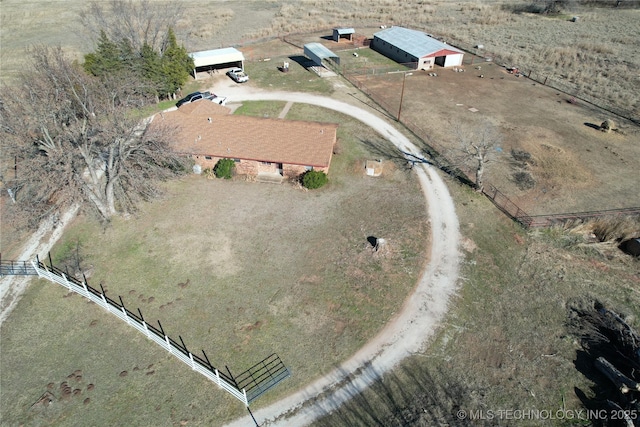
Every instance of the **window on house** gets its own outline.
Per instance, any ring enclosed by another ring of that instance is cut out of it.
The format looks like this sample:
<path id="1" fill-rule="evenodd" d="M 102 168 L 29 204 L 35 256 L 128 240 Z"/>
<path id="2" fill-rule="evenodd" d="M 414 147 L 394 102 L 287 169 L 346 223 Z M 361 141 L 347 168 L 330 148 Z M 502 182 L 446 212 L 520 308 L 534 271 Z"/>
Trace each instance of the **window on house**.
<path id="1" fill-rule="evenodd" d="M 235 158 L 232 160 L 236 163 L 240 163 L 241 161 L 242 160 L 238 158 Z"/>
<path id="2" fill-rule="evenodd" d="M 205 156 L 205 159 L 208 160 L 212 160 L 212 157 L 210 156 Z"/>
<path id="3" fill-rule="evenodd" d="M 261 164 L 269 166 L 267 165 L 271 165 L 271 162 L 260 162 Z"/>

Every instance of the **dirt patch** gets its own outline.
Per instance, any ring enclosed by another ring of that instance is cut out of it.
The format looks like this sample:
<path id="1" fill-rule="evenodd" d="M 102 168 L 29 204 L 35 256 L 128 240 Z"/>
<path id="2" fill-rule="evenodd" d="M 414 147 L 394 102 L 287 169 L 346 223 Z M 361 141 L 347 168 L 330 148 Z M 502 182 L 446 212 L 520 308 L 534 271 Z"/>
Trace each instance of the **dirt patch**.
<path id="1" fill-rule="evenodd" d="M 506 72 L 499 64 L 482 63 L 480 71 L 473 66 L 465 66 L 465 72 L 455 72 L 450 69 L 437 69 L 437 78 L 419 70 L 404 78 L 396 73 L 363 77 L 358 81 L 394 115 L 400 110 L 400 93 L 404 84 L 402 119 L 429 144 L 444 153 L 456 148 L 458 143 L 453 136 L 452 130 L 459 126 L 478 130 L 487 123 L 496 126 L 503 138 L 496 161 L 487 168 L 485 180 L 493 185 L 529 214 L 575 212 L 627 207 L 637 202 L 637 192 L 631 159 L 640 157 L 640 128 L 622 120 L 619 133 L 605 133 L 588 124 L 601 123 L 607 116 L 605 112 L 579 101 L 569 102 L 571 97 L 550 88 Z M 513 178 L 514 169 L 510 154 L 513 150 L 521 150 L 531 153 L 535 161 L 528 169 L 535 184 L 527 190 L 519 188 Z"/>

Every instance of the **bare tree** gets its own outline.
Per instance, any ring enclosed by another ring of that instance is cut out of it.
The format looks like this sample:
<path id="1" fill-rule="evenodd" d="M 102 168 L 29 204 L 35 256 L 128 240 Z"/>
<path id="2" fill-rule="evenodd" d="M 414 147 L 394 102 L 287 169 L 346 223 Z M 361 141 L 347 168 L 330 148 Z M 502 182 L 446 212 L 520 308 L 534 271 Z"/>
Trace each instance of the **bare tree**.
<path id="1" fill-rule="evenodd" d="M 24 73 L 21 87 L 6 87 L 0 101 L 0 119 L 3 156 L 16 156 L 18 160 L 17 179 L 10 184 L 17 202 L 11 206 L 13 215 L 29 215 L 35 225 L 44 215 L 78 202 L 94 208 L 104 220 L 120 212 L 132 211 L 140 199 L 150 199 L 158 193 L 157 182 L 184 171 L 183 160 L 168 148 L 173 133 L 171 129 L 164 129 L 159 126 L 147 127 L 148 120 L 139 120 L 124 101 L 101 81 L 87 75 L 64 55 L 62 49 L 40 47 L 32 49 L 33 71 Z"/>
<path id="2" fill-rule="evenodd" d="M 464 167 L 471 168 L 475 174 L 475 182 L 477 191 L 481 192 L 484 188 L 484 176 L 487 166 L 496 159 L 502 138 L 496 128 L 489 122 L 481 123 L 476 126 L 466 126 L 460 125 L 455 128 L 454 133 L 456 139 L 458 143 L 458 147 L 453 153 L 453 158 L 459 167 Z"/>
<path id="3" fill-rule="evenodd" d="M 91 2 L 86 10 L 80 13 L 81 23 L 89 32 L 94 41 L 98 40 L 103 30 L 107 37 L 115 42 L 128 41 L 135 51 L 140 51 L 145 44 L 157 51 L 163 52 L 167 41 L 167 28 L 174 28 L 184 12 L 184 6 L 178 1 L 158 2 L 152 2 L 148 0 L 111 0 L 101 2 L 95 1 Z"/>

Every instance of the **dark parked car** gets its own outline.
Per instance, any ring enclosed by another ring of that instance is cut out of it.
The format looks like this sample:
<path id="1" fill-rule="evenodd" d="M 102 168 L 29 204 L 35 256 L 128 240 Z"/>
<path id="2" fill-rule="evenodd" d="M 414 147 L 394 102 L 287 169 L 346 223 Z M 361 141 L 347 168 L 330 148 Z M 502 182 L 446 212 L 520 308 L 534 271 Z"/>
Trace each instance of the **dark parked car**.
<path id="1" fill-rule="evenodd" d="M 176 106 L 179 107 L 184 104 L 196 101 L 204 98 L 211 95 L 211 93 L 209 92 L 195 92 L 189 94 L 185 97 L 180 100 L 176 103 Z"/>

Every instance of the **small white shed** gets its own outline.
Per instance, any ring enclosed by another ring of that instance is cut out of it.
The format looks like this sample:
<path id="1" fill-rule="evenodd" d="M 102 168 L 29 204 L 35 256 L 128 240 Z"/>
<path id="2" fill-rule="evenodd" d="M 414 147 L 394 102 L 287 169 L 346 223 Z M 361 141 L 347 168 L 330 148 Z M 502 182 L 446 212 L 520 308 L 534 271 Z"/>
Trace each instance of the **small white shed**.
<path id="1" fill-rule="evenodd" d="M 334 28 L 333 31 L 333 35 L 332 37 L 335 42 L 339 42 L 342 40 L 340 39 L 345 39 L 349 41 L 353 41 L 353 35 L 355 32 L 354 28 L 347 28 L 342 27 L 338 28 Z"/>

